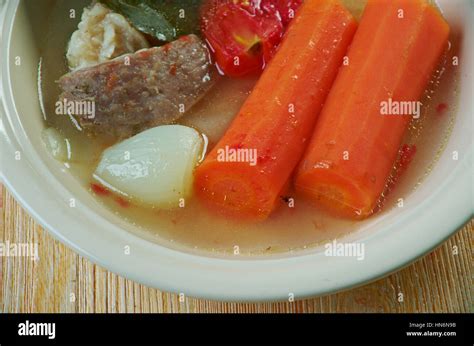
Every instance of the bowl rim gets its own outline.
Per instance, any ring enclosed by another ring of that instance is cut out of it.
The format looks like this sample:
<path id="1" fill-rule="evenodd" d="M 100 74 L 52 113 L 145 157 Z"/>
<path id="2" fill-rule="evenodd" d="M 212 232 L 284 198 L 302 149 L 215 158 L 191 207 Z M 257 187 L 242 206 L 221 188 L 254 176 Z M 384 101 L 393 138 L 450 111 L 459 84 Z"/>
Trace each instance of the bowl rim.
<path id="1" fill-rule="evenodd" d="M 63 201 L 68 195 L 67 187 L 60 186 L 41 160 L 33 155 L 35 151 L 22 127 L 19 114 L 14 103 L 9 70 L 11 36 L 19 0 L 7 1 L 6 16 L 3 25 L 0 43 L 2 59 L 0 112 L 2 116 L 0 127 L 1 154 L 0 179 L 23 208 L 49 233 L 74 251 L 105 268 L 124 277 L 152 287 L 193 297 L 225 301 L 274 301 L 313 297 L 356 287 L 387 275 L 407 265 L 436 247 L 472 218 L 473 213 L 472 192 L 472 163 L 474 148 L 470 148 L 451 172 L 423 203 L 405 211 L 399 223 L 390 225 L 382 232 L 376 232 L 364 240 L 367 254 L 363 266 L 352 258 L 342 257 L 328 257 L 320 253 L 309 253 L 293 257 L 279 258 L 235 259 L 213 258 L 182 252 L 149 242 L 118 227 L 103 219 L 88 207 L 78 208 L 74 213 L 67 209 Z M 12 154 L 20 148 L 25 152 L 24 159 L 17 161 Z M 134 256 L 124 256 L 123 248 L 124 243 L 131 247 Z M 38 199 L 37 195 L 52 197 L 47 199 Z"/>

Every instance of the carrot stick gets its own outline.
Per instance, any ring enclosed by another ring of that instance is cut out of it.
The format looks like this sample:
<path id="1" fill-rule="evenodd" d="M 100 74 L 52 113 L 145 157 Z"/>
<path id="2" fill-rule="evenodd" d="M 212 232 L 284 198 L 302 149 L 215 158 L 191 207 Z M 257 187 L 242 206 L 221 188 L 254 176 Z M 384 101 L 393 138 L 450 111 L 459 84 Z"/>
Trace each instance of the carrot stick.
<path id="1" fill-rule="evenodd" d="M 298 169 L 295 180 L 296 190 L 316 201 L 323 207 L 337 214 L 357 218 L 364 218 L 371 214 L 385 187 L 408 124 L 414 114 L 396 115 L 398 108 L 392 107 L 386 116 L 388 102 L 398 102 L 400 114 L 401 105 L 405 105 L 405 110 L 409 110 L 408 104 L 415 105 L 423 93 L 442 54 L 447 45 L 449 27 L 438 11 L 425 0 L 369 0 L 348 53 L 348 65 L 342 67 L 328 96 L 310 143 Z"/>
<path id="2" fill-rule="evenodd" d="M 204 161 L 195 171 L 195 190 L 200 199 L 212 209 L 227 215 L 249 220 L 264 220 L 274 208 L 280 193 L 301 157 L 314 127 L 315 121 L 332 84 L 358 24 L 338 0 L 307 0 L 299 10 L 278 50 L 228 130 Z M 254 166 L 247 162 L 235 162 L 232 151 L 249 152 L 256 153 L 257 159 Z"/>

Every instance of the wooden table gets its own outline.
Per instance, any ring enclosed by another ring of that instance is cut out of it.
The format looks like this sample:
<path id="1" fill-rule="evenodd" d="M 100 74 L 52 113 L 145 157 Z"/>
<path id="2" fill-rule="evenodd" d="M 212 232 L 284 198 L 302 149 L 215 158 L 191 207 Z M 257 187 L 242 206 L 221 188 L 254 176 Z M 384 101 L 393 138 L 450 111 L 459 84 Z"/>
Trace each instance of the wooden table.
<path id="1" fill-rule="evenodd" d="M 0 243 L 38 243 L 41 260 L 33 261 L 26 257 L 0 257 L 0 311 L 7 312 L 472 312 L 472 242 L 473 220 L 433 252 L 402 270 L 385 278 L 359 288 L 331 295 L 301 301 L 274 303 L 227 303 L 188 298 L 181 302 L 178 296 L 147 287 L 113 274 L 81 257 L 54 239 L 33 220 L 16 202 L 10 194 L 0 185 L 1 202 Z"/>

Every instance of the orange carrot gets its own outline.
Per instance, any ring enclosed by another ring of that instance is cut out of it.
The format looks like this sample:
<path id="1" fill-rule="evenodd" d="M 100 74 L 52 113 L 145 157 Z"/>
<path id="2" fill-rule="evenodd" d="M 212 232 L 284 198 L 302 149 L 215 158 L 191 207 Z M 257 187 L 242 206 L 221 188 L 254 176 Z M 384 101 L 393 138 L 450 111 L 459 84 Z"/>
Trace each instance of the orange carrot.
<path id="1" fill-rule="evenodd" d="M 327 99 L 307 150 L 300 164 L 295 180 L 296 190 L 306 195 L 327 209 L 337 214 L 357 218 L 364 218 L 371 214 L 383 191 L 397 155 L 403 137 L 412 115 L 394 115 L 401 112 L 402 106 L 407 110 L 416 110 L 416 106 L 431 77 L 440 57 L 447 46 L 449 27 L 438 11 L 425 0 L 369 0 L 348 53 L 348 65 L 342 67 Z"/>
<path id="2" fill-rule="evenodd" d="M 338 0 L 307 0 L 302 6 L 289 28 L 276 54 L 269 64 L 249 97 L 223 137 L 195 172 L 195 191 L 202 201 L 212 209 L 231 216 L 255 220 L 265 219 L 274 208 L 280 194 L 301 157 L 314 127 L 315 121 L 332 84 L 358 24 Z M 255 165 L 241 157 L 236 157 L 236 153 L 256 154 Z"/>

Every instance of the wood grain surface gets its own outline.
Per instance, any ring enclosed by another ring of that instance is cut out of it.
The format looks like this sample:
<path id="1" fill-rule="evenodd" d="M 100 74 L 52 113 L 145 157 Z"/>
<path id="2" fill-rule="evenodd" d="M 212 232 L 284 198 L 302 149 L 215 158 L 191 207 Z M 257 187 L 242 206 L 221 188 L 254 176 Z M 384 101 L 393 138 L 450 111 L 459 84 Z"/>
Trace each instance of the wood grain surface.
<path id="1" fill-rule="evenodd" d="M 301 301 L 273 303 L 228 303 L 181 297 L 144 286 L 116 275 L 92 263 L 73 252 L 50 236 L 19 206 L 11 195 L 0 185 L 1 196 L 0 243 L 38 243 L 40 261 L 33 261 L 27 257 L 12 257 L 0 256 L 0 311 L 5 312 L 204 312 L 400 312 L 473 312 L 472 271 L 473 220 L 430 254 L 394 274 L 359 288 L 331 295 Z"/>

